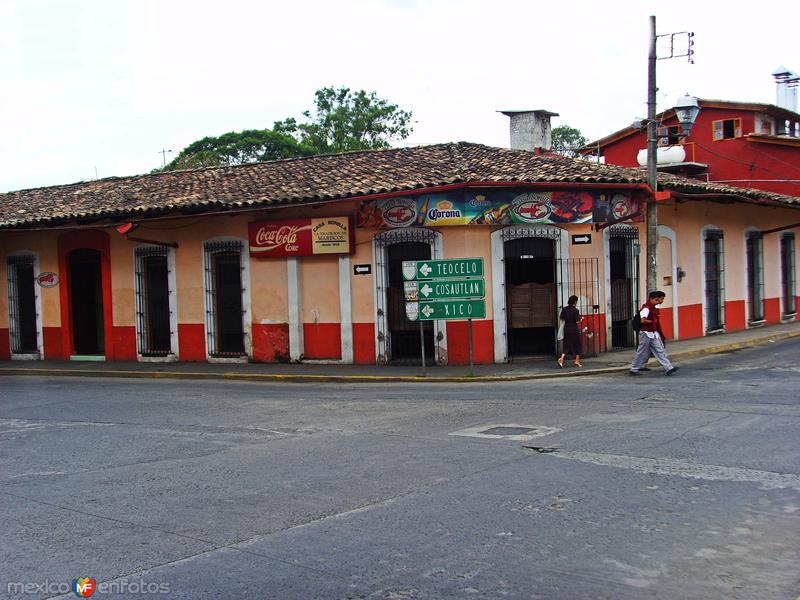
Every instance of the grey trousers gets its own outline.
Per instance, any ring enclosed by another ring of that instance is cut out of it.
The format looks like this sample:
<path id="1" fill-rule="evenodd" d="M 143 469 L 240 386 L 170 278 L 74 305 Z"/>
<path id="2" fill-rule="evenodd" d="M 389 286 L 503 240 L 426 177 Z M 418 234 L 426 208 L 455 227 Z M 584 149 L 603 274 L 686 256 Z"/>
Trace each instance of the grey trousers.
<path id="1" fill-rule="evenodd" d="M 670 370 L 673 366 L 667 356 L 663 342 L 658 334 L 653 338 L 648 337 L 644 331 L 639 331 L 639 344 L 637 350 L 630 368 L 631 371 L 638 372 L 647 362 L 651 354 L 655 357 L 666 371 Z"/>

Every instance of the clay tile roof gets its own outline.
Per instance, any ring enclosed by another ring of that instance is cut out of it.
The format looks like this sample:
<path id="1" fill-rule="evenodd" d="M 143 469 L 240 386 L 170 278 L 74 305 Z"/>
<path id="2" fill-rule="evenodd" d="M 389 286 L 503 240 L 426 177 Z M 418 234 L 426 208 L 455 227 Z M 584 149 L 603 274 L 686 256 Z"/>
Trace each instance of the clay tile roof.
<path id="1" fill-rule="evenodd" d="M 241 165 L 112 178 L 0 194 L 0 228 L 43 226 L 88 219 L 133 219 L 179 211 L 186 212 L 309 203 L 387 193 L 412 193 L 418 189 L 473 182 L 565 183 L 643 184 L 647 181 L 644 171 L 560 157 L 461 142 L 385 150 L 353 152 Z M 661 188 L 685 194 L 715 195 L 722 199 L 776 204 L 800 207 L 800 198 L 761 191 L 707 183 L 661 173 L 659 179 Z"/>

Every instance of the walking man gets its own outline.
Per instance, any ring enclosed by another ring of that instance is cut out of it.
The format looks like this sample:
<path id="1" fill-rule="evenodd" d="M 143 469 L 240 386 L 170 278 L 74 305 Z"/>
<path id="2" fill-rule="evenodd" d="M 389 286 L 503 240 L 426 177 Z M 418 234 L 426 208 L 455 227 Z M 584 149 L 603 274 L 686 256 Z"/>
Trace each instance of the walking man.
<path id="1" fill-rule="evenodd" d="M 652 353 L 664 368 L 666 375 L 671 376 L 679 369 L 672 365 L 666 354 L 664 342 L 665 337 L 661 327 L 659 310 L 658 306 L 665 301 L 665 292 L 658 290 L 650 292 L 648 300 L 642 307 L 640 311 L 641 327 L 639 333 L 639 344 L 629 371 L 630 376 L 638 376 Z"/>

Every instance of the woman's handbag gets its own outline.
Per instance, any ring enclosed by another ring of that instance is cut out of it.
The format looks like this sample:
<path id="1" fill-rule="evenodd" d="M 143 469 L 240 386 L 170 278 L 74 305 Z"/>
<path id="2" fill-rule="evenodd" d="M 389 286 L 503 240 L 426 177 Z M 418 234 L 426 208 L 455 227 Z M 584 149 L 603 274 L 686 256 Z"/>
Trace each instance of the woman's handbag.
<path id="1" fill-rule="evenodd" d="M 559 326 L 557 332 L 557 340 L 560 340 L 559 341 L 564 339 L 564 332 L 565 322 L 563 319 L 559 319 Z"/>

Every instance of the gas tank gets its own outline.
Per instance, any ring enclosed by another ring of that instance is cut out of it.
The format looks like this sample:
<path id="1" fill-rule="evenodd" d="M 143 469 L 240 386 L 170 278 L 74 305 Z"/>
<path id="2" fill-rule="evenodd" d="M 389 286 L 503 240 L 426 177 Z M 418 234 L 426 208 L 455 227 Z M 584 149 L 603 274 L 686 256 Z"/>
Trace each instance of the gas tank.
<path id="1" fill-rule="evenodd" d="M 656 157 L 657 161 L 657 165 L 664 165 L 680 163 L 684 162 L 686 154 L 684 148 L 679 145 L 673 145 L 675 146 L 658 147 Z M 647 149 L 641 149 L 637 155 L 637 161 L 640 166 L 646 166 L 647 162 Z"/>

